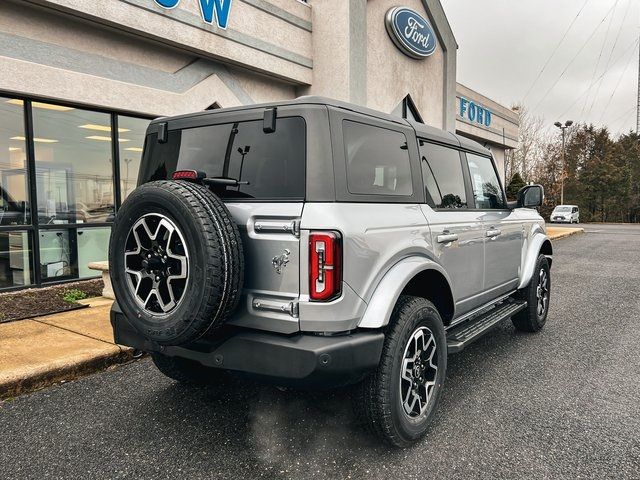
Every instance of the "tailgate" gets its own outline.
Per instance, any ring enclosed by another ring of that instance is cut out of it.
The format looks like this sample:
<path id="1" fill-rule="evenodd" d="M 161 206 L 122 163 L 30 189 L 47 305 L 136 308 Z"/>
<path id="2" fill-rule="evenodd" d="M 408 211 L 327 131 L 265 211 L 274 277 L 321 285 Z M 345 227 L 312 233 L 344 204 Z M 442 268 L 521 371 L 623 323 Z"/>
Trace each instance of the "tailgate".
<path id="1" fill-rule="evenodd" d="M 291 333 L 299 330 L 298 317 L 298 300 L 300 293 L 300 242 L 299 227 L 304 203 L 228 202 L 226 204 L 238 226 L 243 241 L 245 264 L 244 286 L 241 304 L 229 323 L 240 326 L 263 329 L 285 333 Z"/>

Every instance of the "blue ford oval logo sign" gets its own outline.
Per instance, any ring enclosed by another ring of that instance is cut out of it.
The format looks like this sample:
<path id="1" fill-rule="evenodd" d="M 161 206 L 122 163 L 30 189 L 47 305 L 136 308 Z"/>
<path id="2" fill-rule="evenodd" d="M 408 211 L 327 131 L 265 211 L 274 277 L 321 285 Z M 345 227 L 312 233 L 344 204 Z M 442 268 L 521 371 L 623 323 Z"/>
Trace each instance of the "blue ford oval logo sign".
<path id="1" fill-rule="evenodd" d="M 408 8 L 402 7 L 394 7 L 387 12 L 385 21 L 387 30 L 392 40 L 401 51 L 412 58 L 419 59 L 425 58 L 434 53 L 437 43 L 434 30 L 428 21 L 416 12 Z"/>

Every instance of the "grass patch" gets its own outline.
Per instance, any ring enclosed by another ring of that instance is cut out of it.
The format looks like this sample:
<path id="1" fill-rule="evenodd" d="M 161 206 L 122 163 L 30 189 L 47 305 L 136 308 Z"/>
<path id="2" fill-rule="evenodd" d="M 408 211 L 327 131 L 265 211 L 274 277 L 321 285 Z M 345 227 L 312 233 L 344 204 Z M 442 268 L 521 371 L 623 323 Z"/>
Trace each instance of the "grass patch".
<path id="1" fill-rule="evenodd" d="M 88 295 L 83 291 L 78 289 L 71 289 L 65 291 L 63 295 L 63 300 L 70 303 L 75 303 L 79 300 L 86 299 Z"/>

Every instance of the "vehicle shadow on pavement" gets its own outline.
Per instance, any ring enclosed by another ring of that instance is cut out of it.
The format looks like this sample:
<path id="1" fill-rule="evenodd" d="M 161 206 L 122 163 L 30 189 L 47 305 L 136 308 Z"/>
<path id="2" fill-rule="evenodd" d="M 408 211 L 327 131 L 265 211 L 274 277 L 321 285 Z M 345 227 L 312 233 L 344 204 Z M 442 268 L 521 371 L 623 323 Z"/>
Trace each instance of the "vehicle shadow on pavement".
<path id="1" fill-rule="evenodd" d="M 241 455 L 247 464 L 259 465 L 268 471 L 294 473 L 298 469 L 305 472 L 311 463 L 321 465 L 324 472 L 339 476 L 348 475 L 354 468 L 354 452 L 362 452 L 370 459 L 362 467 L 375 469 L 377 464 L 392 464 L 406 456 L 407 451 L 393 449 L 383 444 L 358 423 L 351 400 L 352 387 L 326 391 L 283 390 L 242 378 L 232 378 L 223 385 L 206 387 L 182 385 L 165 378 L 157 371 L 157 377 L 148 378 L 149 382 L 167 382 L 166 388 L 156 390 L 153 405 L 138 404 L 139 411 L 132 413 L 138 417 L 151 417 L 140 424 L 140 428 L 158 429 L 164 436 L 173 435 L 172 442 L 179 445 L 187 452 L 197 447 L 204 456 L 215 451 L 216 461 L 227 463 L 230 470 Z M 446 432 L 455 422 L 456 414 L 474 394 L 474 388 L 469 389 L 469 383 L 483 384 L 482 378 L 491 375 L 492 364 L 509 355 L 510 345 L 521 336 L 509 326 L 496 330 L 492 336 L 482 340 L 461 354 L 449 357 L 447 384 L 440 407 L 424 440 L 414 448 L 436 452 L 446 441 Z"/>
<path id="2" fill-rule="evenodd" d="M 222 386 L 191 386 L 172 383 L 159 393 L 155 409 L 155 418 L 169 428 L 180 425 L 180 436 L 192 443 L 194 437 L 207 434 L 211 440 L 210 445 L 219 451 L 221 444 L 235 456 L 240 449 L 248 449 L 252 456 L 266 466 L 278 467 L 282 460 L 293 452 L 302 455 L 309 453 L 319 457 L 324 452 L 336 461 L 336 455 L 340 456 L 340 445 L 348 444 L 362 448 L 381 448 L 376 440 L 358 424 L 351 407 L 351 388 L 323 391 L 284 390 L 243 378 L 232 378 Z M 148 406 L 140 406 L 141 410 L 148 410 Z M 344 451 L 345 461 L 350 456 Z"/>

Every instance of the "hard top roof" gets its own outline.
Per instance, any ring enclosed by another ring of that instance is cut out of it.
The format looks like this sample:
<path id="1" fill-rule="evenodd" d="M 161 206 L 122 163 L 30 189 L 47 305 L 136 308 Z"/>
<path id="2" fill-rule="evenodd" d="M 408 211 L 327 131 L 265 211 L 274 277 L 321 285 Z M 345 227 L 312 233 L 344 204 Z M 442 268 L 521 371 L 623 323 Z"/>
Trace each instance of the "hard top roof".
<path id="1" fill-rule="evenodd" d="M 424 124 L 351 103 L 320 96 L 302 96 L 295 99 L 282 101 L 247 105 L 203 111 L 171 117 L 162 117 L 155 119 L 150 123 L 155 124 L 174 120 L 206 116 L 222 113 L 296 105 L 323 105 L 343 109 L 400 124 L 408 124 L 414 128 L 418 137 L 431 141 L 458 147 L 485 155 L 489 154 L 489 150 L 484 147 L 479 143 L 459 135 Z"/>

